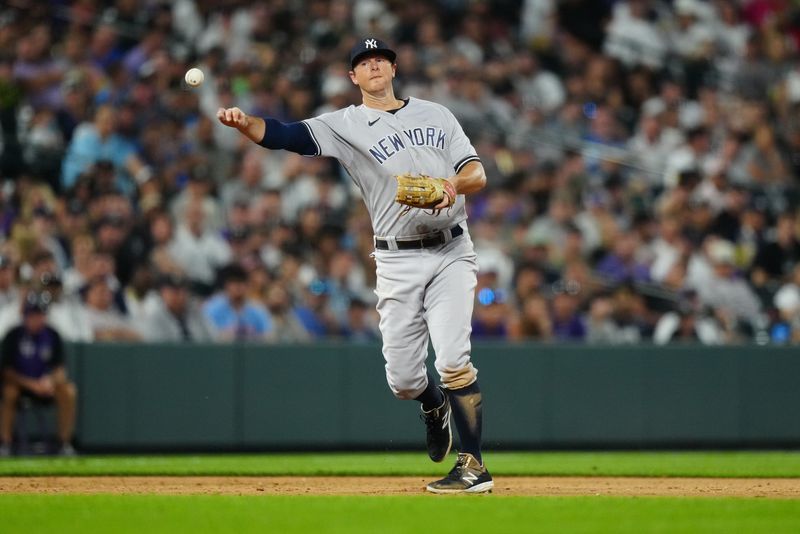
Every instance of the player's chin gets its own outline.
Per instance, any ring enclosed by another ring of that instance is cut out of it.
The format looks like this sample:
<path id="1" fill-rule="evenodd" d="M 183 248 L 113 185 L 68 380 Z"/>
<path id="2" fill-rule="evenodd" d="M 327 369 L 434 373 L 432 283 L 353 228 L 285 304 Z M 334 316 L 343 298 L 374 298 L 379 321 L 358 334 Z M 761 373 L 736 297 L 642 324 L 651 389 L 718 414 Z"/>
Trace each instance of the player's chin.
<path id="1" fill-rule="evenodd" d="M 368 85 L 372 91 L 377 91 L 385 89 L 387 85 L 387 80 L 383 77 L 377 77 L 369 80 Z"/>

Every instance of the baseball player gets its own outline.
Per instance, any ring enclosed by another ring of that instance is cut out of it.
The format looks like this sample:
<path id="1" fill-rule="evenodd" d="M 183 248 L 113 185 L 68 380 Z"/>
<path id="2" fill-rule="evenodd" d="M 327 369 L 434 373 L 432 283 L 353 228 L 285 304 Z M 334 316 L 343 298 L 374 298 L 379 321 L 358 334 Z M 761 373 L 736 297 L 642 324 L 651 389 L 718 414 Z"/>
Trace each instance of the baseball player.
<path id="1" fill-rule="evenodd" d="M 471 319 L 477 269 L 476 257 L 466 225 L 465 196 L 484 188 L 486 176 L 476 152 L 452 113 L 439 104 L 415 98 L 397 99 L 393 87 L 396 54 L 385 42 L 373 37 L 361 39 L 350 51 L 350 79 L 362 92 L 362 104 L 292 123 L 251 116 L 237 108 L 219 109 L 216 115 L 222 124 L 237 129 L 249 139 L 269 149 L 284 149 L 304 155 L 334 157 L 344 166 L 363 195 L 373 225 L 377 276 L 376 293 L 388 385 L 397 398 L 419 400 L 427 431 L 427 449 L 432 461 L 442 462 L 452 446 L 451 414 L 459 435 L 461 448 L 455 466 L 444 479 L 430 483 L 426 490 L 436 493 L 478 493 L 492 491 L 493 481 L 481 458 L 482 401 L 476 371 L 470 360 Z M 429 336 L 436 355 L 435 366 L 443 385 L 437 386 L 425 369 Z"/>

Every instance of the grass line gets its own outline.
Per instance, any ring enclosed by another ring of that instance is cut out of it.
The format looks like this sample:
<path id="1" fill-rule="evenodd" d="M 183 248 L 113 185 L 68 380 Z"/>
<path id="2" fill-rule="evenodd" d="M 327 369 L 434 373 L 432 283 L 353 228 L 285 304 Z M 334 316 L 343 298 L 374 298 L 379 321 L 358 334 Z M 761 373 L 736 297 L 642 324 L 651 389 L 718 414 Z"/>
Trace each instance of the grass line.
<path id="1" fill-rule="evenodd" d="M 36 457 L 0 459 L 0 476 L 114 476 L 150 475 L 177 476 L 392 476 L 396 475 L 419 476 L 439 475 L 450 467 L 448 460 L 443 464 L 432 464 L 423 453 L 312 453 L 308 454 L 243 454 L 112 456 L 85 456 L 74 458 L 56 458 Z M 800 477 L 800 452 L 761 452 L 517 452 L 487 453 L 485 460 L 495 476 L 633 476 L 656 477 Z"/>

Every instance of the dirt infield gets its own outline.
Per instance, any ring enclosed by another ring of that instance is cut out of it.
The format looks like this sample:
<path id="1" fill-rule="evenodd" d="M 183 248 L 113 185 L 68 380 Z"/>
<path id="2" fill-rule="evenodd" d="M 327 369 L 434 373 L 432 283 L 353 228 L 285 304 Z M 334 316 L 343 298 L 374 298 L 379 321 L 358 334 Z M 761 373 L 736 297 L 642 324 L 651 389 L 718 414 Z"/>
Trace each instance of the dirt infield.
<path id="1" fill-rule="evenodd" d="M 122 477 L 107 476 L 103 477 L 0 477 L 0 493 L 85 494 L 248 495 L 410 495 L 423 493 L 428 479 L 417 477 Z M 525 496 L 639 496 L 800 498 L 800 479 L 685 478 L 587 477 L 500 477 L 495 480 L 495 494 Z"/>

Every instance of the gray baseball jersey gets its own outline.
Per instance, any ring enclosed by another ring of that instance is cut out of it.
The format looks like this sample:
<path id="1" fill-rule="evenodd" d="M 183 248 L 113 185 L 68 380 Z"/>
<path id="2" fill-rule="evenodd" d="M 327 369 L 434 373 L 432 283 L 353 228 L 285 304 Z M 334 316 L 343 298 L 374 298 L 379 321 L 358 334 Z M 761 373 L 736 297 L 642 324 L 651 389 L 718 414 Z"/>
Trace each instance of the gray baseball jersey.
<path id="1" fill-rule="evenodd" d="M 479 160 L 474 148 L 451 112 L 439 104 L 416 98 L 409 98 L 408 103 L 394 113 L 373 109 L 364 105 L 352 106 L 303 121 L 309 130 L 317 149 L 317 155 L 334 157 L 345 167 L 361 192 L 371 217 L 374 232 L 377 236 L 408 237 L 418 236 L 449 228 L 466 219 L 464 196 L 459 194 L 453 207 L 436 216 L 430 210 L 414 209 L 402 217 L 403 206 L 395 202 L 396 186 L 395 175 L 406 173 L 419 174 L 445 178 L 453 175 L 469 162 Z"/>

